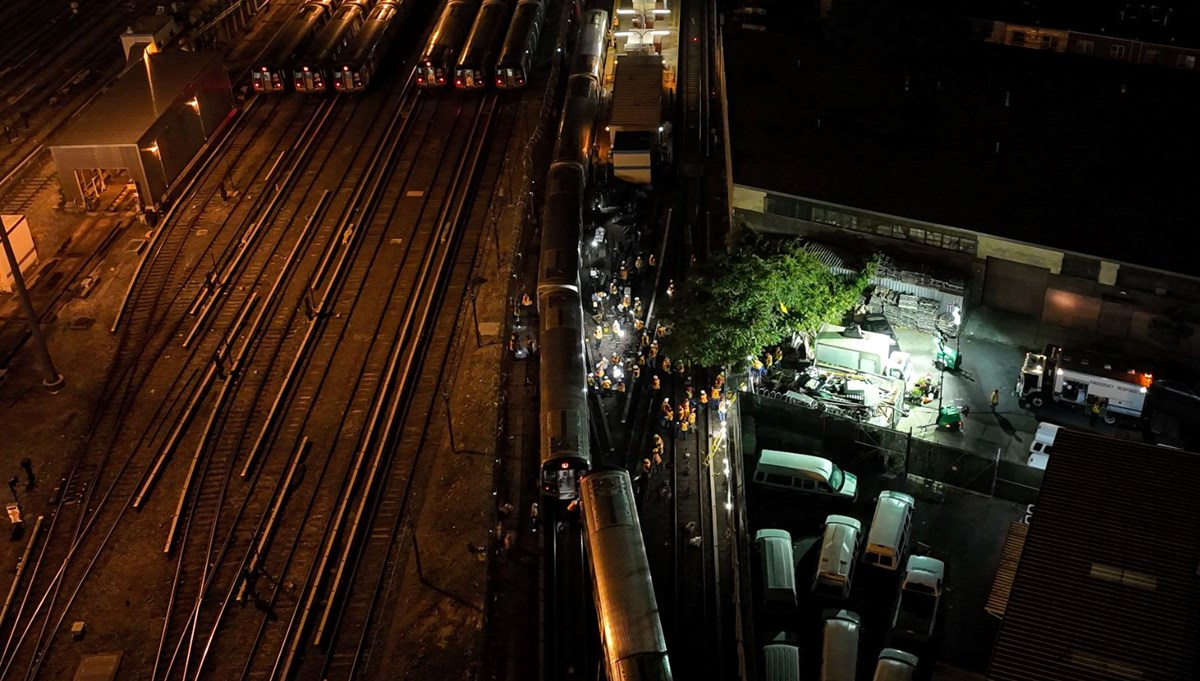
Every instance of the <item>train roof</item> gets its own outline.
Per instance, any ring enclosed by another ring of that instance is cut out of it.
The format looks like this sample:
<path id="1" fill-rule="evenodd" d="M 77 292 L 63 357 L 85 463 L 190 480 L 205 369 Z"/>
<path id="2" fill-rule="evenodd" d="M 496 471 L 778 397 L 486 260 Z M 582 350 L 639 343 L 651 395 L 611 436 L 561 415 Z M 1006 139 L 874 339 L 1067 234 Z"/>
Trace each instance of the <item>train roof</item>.
<path id="1" fill-rule="evenodd" d="M 424 52 L 428 53 L 440 47 L 451 45 L 463 38 L 455 33 L 464 33 L 470 28 L 471 24 L 468 19 L 472 21 L 479 6 L 478 0 L 449 0 L 428 38 Z"/>
<path id="2" fill-rule="evenodd" d="M 254 62 L 256 66 L 277 66 L 290 59 L 316 25 L 323 21 L 328 16 L 331 0 L 321 0 L 317 2 L 310 2 L 301 7 L 285 24 L 260 57 Z"/>
<path id="3" fill-rule="evenodd" d="M 339 58 L 338 63 L 356 65 L 362 63 L 381 40 L 391 40 L 398 29 L 403 25 L 404 21 L 411 12 L 416 0 L 380 0 L 371 10 L 367 16 L 363 25 Z"/>
<path id="4" fill-rule="evenodd" d="M 667 649 L 635 504 L 633 489 L 628 472 L 620 471 L 595 471 L 581 481 L 581 504 L 584 511 L 590 557 L 594 578 L 597 607 L 610 668 L 625 660 L 648 653 L 666 653 Z"/>
<path id="5" fill-rule="evenodd" d="M 519 61 L 526 50 L 531 28 L 544 13 L 544 4 L 539 0 L 520 0 L 517 6 L 502 45 L 499 58 L 499 62 L 508 62 Z"/>
<path id="6" fill-rule="evenodd" d="M 297 65 L 301 64 L 322 67 L 330 59 L 340 43 L 344 40 L 346 32 L 352 30 L 354 22 L 360 20 L 361 15 L 367 11 L 368 4 L 361 0 L 354 0 L 342 4 L 328 23 L 324 25 L 313 39 L 296 58 Z"/>
<path id="7" fill-rule="evenodd" d="M 460 55 L 459 64 L 478 63 L 482 66 L 492 66 L 492 64 L 482 64 L 489 53 L 498 50 L 497 42 L 507 26 L 511 5 L 507 0 L 485 0 L 477 15 Z"/>

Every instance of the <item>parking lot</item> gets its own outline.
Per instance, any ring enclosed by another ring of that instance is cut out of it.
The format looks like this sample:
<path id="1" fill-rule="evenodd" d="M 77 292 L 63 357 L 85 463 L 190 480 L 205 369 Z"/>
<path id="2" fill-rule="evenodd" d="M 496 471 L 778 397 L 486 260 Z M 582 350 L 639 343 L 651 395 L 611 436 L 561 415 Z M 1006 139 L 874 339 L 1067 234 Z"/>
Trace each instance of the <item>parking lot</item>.
<path id="1" fill-rule="evenodd" d="M 820 674 L 822 611 L 831 608 L 847 608 L 861 616 L 858 677 L 869 679 L 881 648 L 892 647 L 917 654 L 921 661 L 918 678 L 929 678 L 937 661 L 972 672 L 984 673 L 998 621 L 983 611 L 1010 522 L 1022 520 L 1026 508 L 945 487 L 928 487 L 876 470 L 855 470 L 855 462 L 839 461 L 835 454 L 823 454 L 859 477 L 858 499 L 849 504 L 748 484 L 749 538 L 761 528 L 787 529 L 796 545 L 798 611 L 793 616 L 777 616 L 755 610 L 756 633 L 761 642 L 778 630 L 797 633 L 805 679 Z M 841 600 L 814 597 L 810 591 L 820 551 L 820 533 L 826 516 L 835 513 L 852 516 L 863 523 L 863 545 L 869 532 L 876 496 L 884 489 L 903 491 L 917 499 L 910 547 L 913 553 L 936 557 L 946 562 L 946 587 L 938 611 L 933 639 L 922 645 L 890 636 L 891 621 L 898 593 L 900 575 L 860 562 L 856 565 L 849 599 Z M 752 478 L 756 456 L 746 456 L 746 479 Z M 769 441 L 759 443 L 756 450 L 775 446 Z M 749 571 L 758 580 L 758 569 Z"/>

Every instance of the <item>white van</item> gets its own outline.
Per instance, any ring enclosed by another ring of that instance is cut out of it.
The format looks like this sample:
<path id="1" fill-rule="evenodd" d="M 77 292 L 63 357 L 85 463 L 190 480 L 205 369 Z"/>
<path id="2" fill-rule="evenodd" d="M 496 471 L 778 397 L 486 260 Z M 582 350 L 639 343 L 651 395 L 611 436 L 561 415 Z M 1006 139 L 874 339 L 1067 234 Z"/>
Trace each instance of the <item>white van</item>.
<path id="1" fill-rule="evenodd" d="M 865 562 L 887 570 L 896 571 L 902 563 L 909 544 L 916 500 L 911 496 L 897 491 L 887 490 L 880 494 L 870 529 L 864 555 Z"/>
<path id="2" fill-rule="evenodd" d="M 853 501 L 857 494 L 857 477 L 844 471 L 827 459 L 809 455 L 773 450 L 763 450 L 755 469 L 753 480 L 761 485 L 811 494 L 829 496 Z"/>
<path id="3" fill-rule="evenodd" d="M 800 662 L 799 649 L 796 644 L 797 638 L 794 634 L 782 632 L 771 637 L 770 642 L 763 647 L 763 671 L 762 678 L 766 681 L 800 681 Z"/>
<path id="4" fill-rule="evenodd" d="M 824 624 L 821 681 L 855 681 L 857 669 L 860 617 L 852 611 L 834 609 L 823 612 Z"/>
<path id="5" fill-rule="evenodd" d="M 1049 456 L 1052 452 L 1056 436 L 1062 427 L 1049 423 L 1040 423 L 1029 448 L 1028 466 L 1044 470 L 1048 461 Z"/>
<path id="6" fill-rule="evenodd" d="M 872 681 L 912 681 L 918 662 L 917 656 L 894 648 L 884 648 L 880 654 Z"/>
<path id="7" fill-rule="evenodd" d="M 762 593 L 762 606 L 764 611 L 790 614 L 795 610 L 797 603 L 794 557 L 792 539 L 787 531 L 775 529 L 764 529 L 757 532 L 755 538 L 755 546 L 758 554 L 759 576 Z"/>
<path id="8" fill-rule="evenodd" d="M 852 517 L 840 515 L 829 515 L 826 520 L 819 559 L 811 590 L 816 595 L 844 599 L 849 596 L 855 563 L 861 542 L 861 522 Z"/>

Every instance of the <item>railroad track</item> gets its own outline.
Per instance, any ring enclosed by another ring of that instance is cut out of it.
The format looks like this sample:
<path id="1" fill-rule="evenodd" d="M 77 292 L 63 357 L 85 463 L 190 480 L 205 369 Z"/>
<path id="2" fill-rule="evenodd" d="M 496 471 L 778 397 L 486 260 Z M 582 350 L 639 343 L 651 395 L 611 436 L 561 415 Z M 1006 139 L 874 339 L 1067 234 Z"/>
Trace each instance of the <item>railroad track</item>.
<path id="1" fill-rule="evenodd" d="M 158 437 L 172 412 L 180 408 L 183 396 L 197 387 L 202 371 L 177 369 L 176 377 L 159 382 L 169 386 L 143 431 L 129 442 L 118 436 L 137 429 L 127 423 L 154 369 L 163 370 L 163 358 L 169 357 L 170 342 L 186 318 L 187 303 L 181 296 L 187 282 L 204 278 L 193 276 L 205 261 L 198 257 L 188 266 L 181 265 L 181 251 L 192 230 L 163 228 L 163 236 L 150 251 L 150 264 L 135 292 L 105 394 L 116 396 L 107 409 L 99 410 L 86 446 L 79 454 L 53 523 L 70 534 L 57 543 L 48 542 L 34 569 L 35 579 L 42 565 L 61 566 L 43 582 L 29 581 L 33 585 L 23 598 L 16 617 L 25 617 L 24 627 L 13 627 L 0 658 L 5 673 L 14 666 L 23 643 L 31 672 L 37 670 L 68 609 L 133 500 L 137 481 L 133 475 L 144 463 L 146 452 L 138 446 L 142 439 Z M 93 528 L 108 529 L 85 546 Z M 58 604 L 59 591 L 68 584 L 66 604 Z M 63 504 L 79 506 L 78 513 L 63 513 Z M 32 596 L 39 584 L 46 589 L 39 599 Z M 172 310 L 176 313 L 172 324 L 167 321 Z M 107 483 L 103 496 L 94 496 Z"/>

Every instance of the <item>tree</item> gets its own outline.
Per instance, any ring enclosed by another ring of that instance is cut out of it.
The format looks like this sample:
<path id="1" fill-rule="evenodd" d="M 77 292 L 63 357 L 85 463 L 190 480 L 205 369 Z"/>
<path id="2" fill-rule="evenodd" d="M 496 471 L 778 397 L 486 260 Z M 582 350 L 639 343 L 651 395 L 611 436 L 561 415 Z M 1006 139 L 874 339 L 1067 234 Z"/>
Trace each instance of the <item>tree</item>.
<path id="1" fill-rule="evenodd" d="M 812 338 L 824 322 L 839 323 L 846 311 L 856 304 L 875 271 L 874 259 L 855 277 L 837 275 L 795 241 L 773 242 L 761 238 L 741 243 L 731 253 L 719 255 L 693 269 L 666 305 L 662 316 L 671 329 L 663 344 L 663 353 L 673 358 L 704 366 L 737 365 L 760 353 L 763 347 L 773 346 L 796 332 Z"/>

